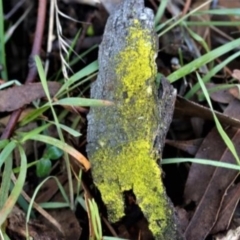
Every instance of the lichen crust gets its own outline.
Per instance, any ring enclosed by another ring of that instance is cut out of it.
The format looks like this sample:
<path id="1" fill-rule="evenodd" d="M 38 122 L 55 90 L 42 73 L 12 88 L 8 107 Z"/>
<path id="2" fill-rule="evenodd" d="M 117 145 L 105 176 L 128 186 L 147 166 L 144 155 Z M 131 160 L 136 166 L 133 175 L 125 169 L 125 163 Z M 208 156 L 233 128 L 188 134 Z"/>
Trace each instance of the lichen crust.
<path id="1" fill-rule="evenodd" d="M 120 126 L 121 132 L 118 136 L 114 136 L 110 132 L 99 136 L 99 147 L 91 157 L 91 161 L 93 164 L 93 174 L 95 182 L 101 192 L 103 200 L 107 207 L 110 220 L 114 222 L 120 219 L 124 214 L 123 191 L 132 189 L 143 212 L 149 223 L 149 226 L 156 239 L 162 239 L 168 225 L 168 219 L 172 214 L 169 208 L 163 185 L 161 179 L 161 170 L 157 163 L 159 157 L 157 152 L 153 145 L 154 139 L 160 122 L 157 104 L 157 91 L 155 81 L 157 72 L 155 60 L 156 48 L 156 40 L 152 38 L 151 30 L 143 29 L 139 20 L 135 19 L 129 29 L 125 46 L 113 60 L 116 66 L 115 97 L 115 106 L 104 108 L 106 120 L 106 124 L 114 124 Z M 102 110 L 96 108 L 95 114 Z M 117 111 L 117 117 L 114 115 Z"/>

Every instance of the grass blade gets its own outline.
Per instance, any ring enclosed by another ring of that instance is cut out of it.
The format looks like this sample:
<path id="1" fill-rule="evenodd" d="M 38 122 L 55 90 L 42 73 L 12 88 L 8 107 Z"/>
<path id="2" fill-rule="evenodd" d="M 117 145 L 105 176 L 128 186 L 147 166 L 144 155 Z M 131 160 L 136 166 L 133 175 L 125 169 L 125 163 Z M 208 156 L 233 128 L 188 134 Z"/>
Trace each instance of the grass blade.
<path id="1" fill-rule="evenodd" d="M 170 158 L 166 159 L 162 159 L 161 164 L 171 164 L 188 162 L 200 164 L 213 166 L 216 167 L 226 168 L 229 169 L 236 170 L 240 171 L 240 166 L 235 164 L 225 163 L 227 162 L 221 162 L 214 160 L 205 159 L 193 158 Z"/>
<path id="2" fill-rule="evenodd" d="M 61 99 L 53 103 L 53 105 L 62 105 L 79 106 L 89 106 L 93 107 L 100 106 L 108 106 L 113 105 L 113 103 L 109 101 L 105 100 L 92 99 L 86 98 L 84 98 L 70 97 L 68 98 Z"/>
<path id="3" fill-rule="evenodd" d="M 98 69 L 98 63 L 99 62 L 95 61 L 93 62 L 82 69 L 78 72 L 73 75 L 73 76 L 69 78 L 69 80 L 64 83 L 64 84 L 60 89 L 56 95 L 56 97 L 60 97 L 58 96 L 65 91 L 73 84 L 77 81 L 78 81 L 84 77 L 85 77 L 97 71 Z"/>
<path id="4" fill-rule="evenodd" d="M 240 165 L 240 160 L 238 156 L 237 152 L 233 143 L 224 130 L 221 125 L 214 111 L 212 106 L 211 101 L 206 88 L 199 74 L 197 72 L 197 77 L 203 92 L 211 110 L 212 110 L 213 115 L 216 125 L 216 127 L 220 135 L 228 148 L 231 152 L 235 158 L 238 165 Z"/>
<path id="5" fill-rule="evenodd" d="M 190 73 L 195 71 L 200 67 L 214 60 L 224 54 L 240 46 L 240 39 L 237 39 L 217 48 L 206 54 L 184 66 L 179 69 L 171 74 L 167 77 L 171 83 L 175 82 L 176 81 Z"/>
<path id="6" fill-rule="evenodd" d="M 155 25 L 156 27 L 159 23 L 163 15 L 167 5 L 168 1 L 169 0 L 162 0 L 158 8 L 155 18 Z"/>
<path id="7" fill-rule="evenodd" d="M 16 145 L 17 144 L 13 141 L 12 141 L 8 143 L 5 147 L 0 154 L 0 168 L 1 168 L 3 163 L 6 161 L 7 161 L 8 158 L 11 153 L 12 153 L 13 149 L 15 149 Z"/>
<path id="8" fill-rule="evenodd" d="M 20 171 L 18 178 L 12 191 L 10 195 L 5 203 L 3 207 L 0 211 L 0 225 L 2 225 L 5 221 L 7 218 L 7 217 L 11 212 L 20 195 L 24 185 L 26 177 L 27 169 L 27 161 L 26 156 L 22 147 L 20 146 L 18 146 L 19 151 L 21 160 Z"/>
<path id="9" fill-rule="evenodd" d="M 212 69 L 203 77 L 202 81 L 205 83 L 209 81 L 210 81 L 211 77 L 212 77 L 218 72 L 225 66 L 230 62 L 234 60 L 236 58 L 240 56 L 240 51 L 238 51 L 230 56 L 222 62 L 220 63 Z M 188 99 L 190 99 L 201 87 L 199 82 L 192 87 L 192 88 L 184 97 Z"/>
<path id="10" fill-rule="evenodd" d="M 2 179 L 0 191 L 0 209 L 2 209 L 8 197 L 9 190 L 11 185 L 11 178 L 8 176 L 11 176 L 12 170 L 12 154 L 10 154 L 6 160 L 4 166 L 4 170 L 2 175 Z"/>
<path id="11" fill-rule="evenodd" d="M 64 142 L 63 142 L 59 140 L 48 136 L 38 134 L 31 136 L 29 139 L 40 141 L 57 147 L 65 152 L 66 152 L 72 156 L 82 165 L 83 165 L 86 171 L 90 169 L 90 163 L 82 154 L 72 147 Z"/>

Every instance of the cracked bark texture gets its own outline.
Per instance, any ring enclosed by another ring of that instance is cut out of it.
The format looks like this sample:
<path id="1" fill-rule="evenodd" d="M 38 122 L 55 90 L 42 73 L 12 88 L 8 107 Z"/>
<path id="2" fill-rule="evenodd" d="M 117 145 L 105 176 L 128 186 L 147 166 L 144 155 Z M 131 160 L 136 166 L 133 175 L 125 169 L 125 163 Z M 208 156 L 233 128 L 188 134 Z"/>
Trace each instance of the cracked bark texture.
<path id="1" fill-rule="evenodd" d="M 102 42 L 99 49 L 99 71 L 97 79 L 91 86 L 91 98 L 109 100 L 113 102 L 114 106 L 92 108 L 88 114 L 87 153 L 92 165 L 92 171 L 95 184 L 100 190 L 108 211 L 109 219 L 114 222 L 124 215 L 124 202 L 122 192 L 132 189 L 137 197 L 137 201 L 149 223 L 150 228 L 156 240 L 171 240 L 178 239 L 176 231 L 176 221 L 173 207 L 166 195 L 161 178 L 161 169 L 158 164 L 161 159 L 162 151 L 166 134 L 171 123 L 176 93 L 165 78 L 161 78 L 159 90 L 156 83 L 157 69 L 155 62 L 157 51 L 157 42 L 154 30 L 154 16 L 152 10 L 145 8 L 143 0 L 125 0 L 115 12 L 111 14 L 107 22 Z"/>

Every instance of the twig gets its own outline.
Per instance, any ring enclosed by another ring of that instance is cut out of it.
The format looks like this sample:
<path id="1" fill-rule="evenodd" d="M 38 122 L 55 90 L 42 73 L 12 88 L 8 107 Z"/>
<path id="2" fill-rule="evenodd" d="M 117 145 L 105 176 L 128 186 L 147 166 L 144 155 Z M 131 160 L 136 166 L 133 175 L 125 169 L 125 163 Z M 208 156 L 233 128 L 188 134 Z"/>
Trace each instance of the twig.
<path id="1" fill-rule="evenodd" d="M 182 16 L 183 16 L 187 13 L 189 9 L 191 4 L 191 0 L 187 0 L 185 4 L 184 8 L 182 12 Z"/>
<path id="2" fill-rule="evenodd" d="M 37 74 L 37 69 L 35 63 L 34 58 L 36 55 L 40 55 L 41 45 L 42 45 L 43 33 L 45 25 L 46 10 L 47 0 L 39 0 L 37 24 L 35 34 L 34 41 L 31 54 L 30 53 L 29 62 L 29 70 L 28 75 L 26 81 L 27 84 L 30 83 L 34 82 L 35 78 Z"/>

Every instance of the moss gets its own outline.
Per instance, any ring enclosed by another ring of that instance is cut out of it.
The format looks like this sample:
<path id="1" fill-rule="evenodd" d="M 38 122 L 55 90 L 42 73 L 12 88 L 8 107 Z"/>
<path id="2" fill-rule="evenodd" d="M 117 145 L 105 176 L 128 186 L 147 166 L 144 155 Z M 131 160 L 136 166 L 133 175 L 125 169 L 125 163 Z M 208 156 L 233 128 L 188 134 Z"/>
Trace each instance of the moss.
<path id="1" fill-rule="evenodd" d="M 114 60 L 116 64 L 116 103 L 114 111 L 118 111 L 118 119 L 111 118 L 111 107 L 108 113 L 110 120 L 106 118 L 106 124 L 111 124 L 112 121 L 120 127 L 122 132 L 121 136 L 114 136 L 110 133 L 103 136 L 99 136 L 100 147 L 91 158 L 94 163 L 94 179 L 102 194 L 103 199 L 108 209 L 110 220 L 116 221 L 124 215 L 124 208 L 122 196 L 123 191 L 132 189 L 143 212 L 150 224 L 150 228 L 157 239 L 162 239 L 168 223 L 168 219 L 171 214 L 171 210 L 168 210 L 168 205 L 161 180 L 161 170 L 156 162 L 159 157 L 153 148 L 153 144 L 160 120 L 157 105 L 157 91 L 155 83 L 156 75 L 155 56 L 155 41 L 152 37 L 150 30 L 143 30 L 141 24 L 138 20 L 134 20 L 133 25 L 129 30 L 125 47 Z M 115 140 L 115 144 L 107 144 Z"/>

